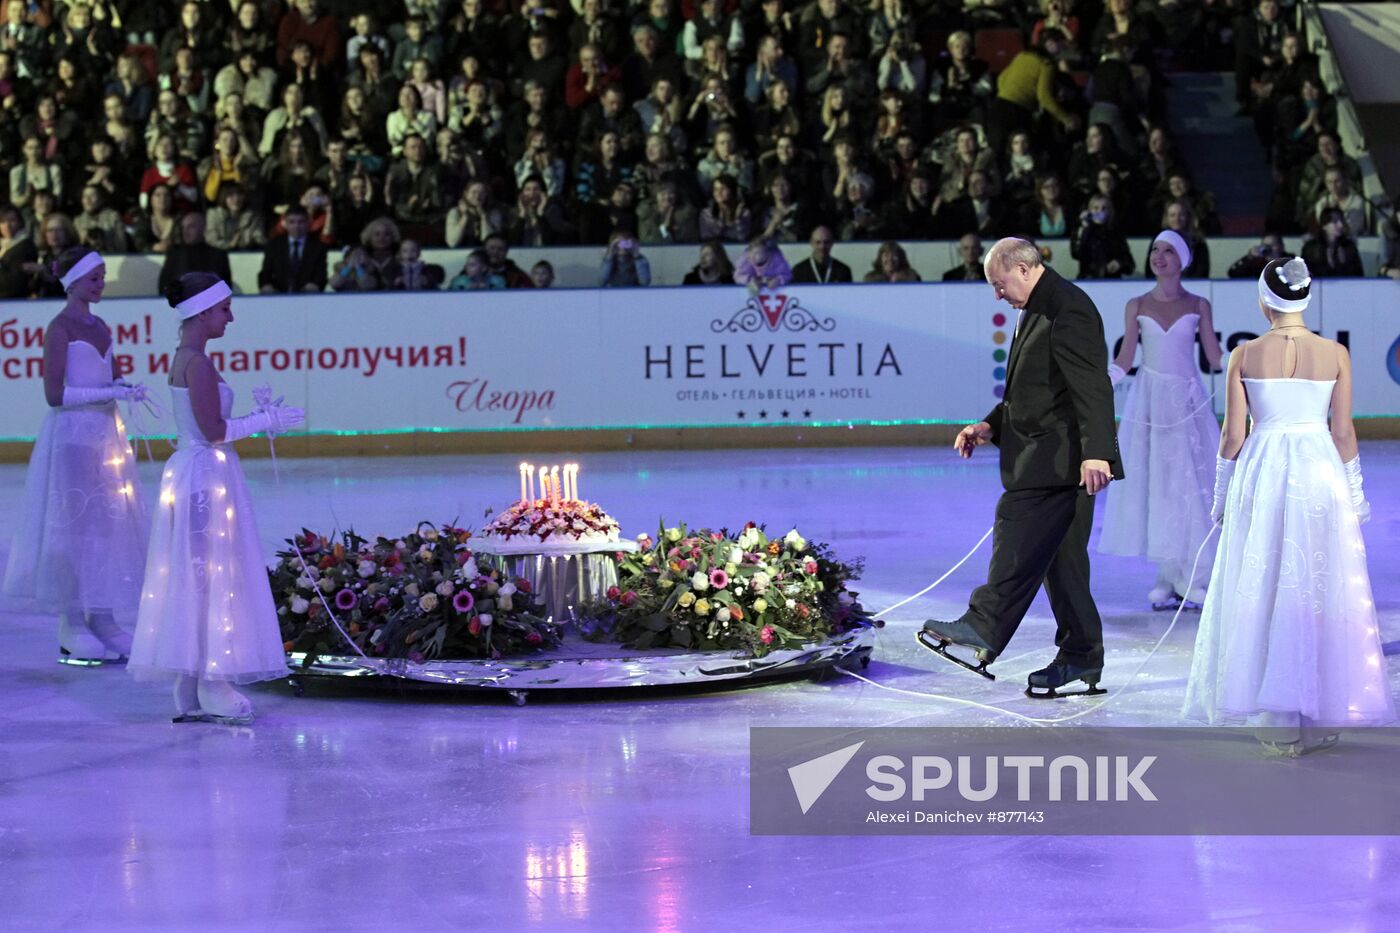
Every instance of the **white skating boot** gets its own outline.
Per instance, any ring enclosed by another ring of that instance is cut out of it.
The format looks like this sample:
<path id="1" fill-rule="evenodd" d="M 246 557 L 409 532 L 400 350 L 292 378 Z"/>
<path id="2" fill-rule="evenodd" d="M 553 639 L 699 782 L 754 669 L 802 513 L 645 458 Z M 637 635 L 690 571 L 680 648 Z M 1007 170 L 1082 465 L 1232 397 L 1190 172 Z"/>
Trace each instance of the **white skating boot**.
<path id="1" fill-rule="evenodd" d="M 247 725 L 253 721 L 253 710 L 251 701 L 239 691 L 230 682 L 199 679 L 197 689 L 198 704 L 204 721 L 228 725 Z"/>
<path id="2" fill-rule="evenodd" d="M 1148 599 L 1153 611 L 1171 611 L 1176 609 L 1181 600 L 1175 590 L 1174 584 L 1163 571 L 1159 570 L 1158 577 L 1148 595 Z"/>
<path id="3" fill-rule="evenodd" d="M 1182 607 L 1184 611 L 1195 612 L 1199 612 L 1202 610 L 1206 594 L 1205 588 L 1200 586 L 1190 588 L 1187 592 L 1186 596 L 1182 598 Z"/>
<path id="4" fill-rule="evenodd" d="M 198 695 L 198 678 L 186 675 L 177 675 L 173 687 L 173 697 L 177 715 L 171 721 L 176 723 L 199 722 L 204 721 L 205 715 L 200 706 Z"/>
<path id="5" fill-rule="evenodd" d="M 82 625 L 73 624 L 71 613 L 63 613 L 59 619 L 59 636 L 60 648 L 59 663 L 73 666 L 94 667 L 101 666 L 105 663 L 125 663 L 131 647 L 131 636 L 120 628 L 110 615 L 86 616 Z"/>

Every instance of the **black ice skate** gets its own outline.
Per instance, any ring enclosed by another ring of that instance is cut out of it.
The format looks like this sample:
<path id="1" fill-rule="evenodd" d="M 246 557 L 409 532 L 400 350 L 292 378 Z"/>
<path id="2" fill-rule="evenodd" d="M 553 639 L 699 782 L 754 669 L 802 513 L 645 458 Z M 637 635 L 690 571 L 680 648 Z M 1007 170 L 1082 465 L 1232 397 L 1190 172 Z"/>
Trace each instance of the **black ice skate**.
<path id="1" fill-rule="evenodd" d="M 997 656 L 998 652 L 969 624 L 960 620 L 947 622 L 929 619 L 915 636 L 920 644 L 949 661 L 990 680 L 997 679 L 986 668 Z M 951 644 L 973 649 L 977 661 L 976 665 L 947 651 Z"/>
<path id="2" fill-rule="evenodd" d="M 1102 674 L 1102 667 L 1085 667 L 1061 661 L 1055 661 L 1047 667 L 1031 673 L 1028 677 L 1028 685 L 1025 692 L 1026 696 L 1037 699 L 1046 699 L 1071 696 L 1093 696 L 1105 694 L 1107 691 L 1097 686 Z M 1077 681 L 1082 681 L 1088 686 L 1082 690 L 1061 692 L 1059 688 Z"/>

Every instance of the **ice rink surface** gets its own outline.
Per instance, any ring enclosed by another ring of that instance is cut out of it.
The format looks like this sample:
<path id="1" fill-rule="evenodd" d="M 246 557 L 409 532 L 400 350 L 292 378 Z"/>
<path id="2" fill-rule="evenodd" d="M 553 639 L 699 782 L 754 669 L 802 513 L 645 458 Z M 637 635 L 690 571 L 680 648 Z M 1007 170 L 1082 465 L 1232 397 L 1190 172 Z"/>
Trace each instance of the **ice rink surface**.
<path id="1" fill-rule="evenodd" d="M 251 688 L 259 719 L 249 728 L 171 724 L 168 691 L 132 681 L 120 668 L 81 669 L 58 666 L 53 619 L 5 611 L 0 674 L 0 898 L 6 929 L 505 930 L 533 927 L 611 930 L 1223 930 L 1394 930 L 1400 922 L 1400 837 L 754 837 L 748 833 L 748 727 L 1011 724 L 986 710 L 890 692 L 846 677 L 710 693 L 579 700 L 535 696 L 521 709 L 498 697 L 419 697 L 320 689 L 298 699 L 283 683 Z M 994 455 L 963 463 L 944 447 L 593 454 L 542 459 L 582 462 L 581 492 L 617 516 L 626 535 L 655 530 L 659 520 L 736 528 L 751 520 L 834 544 L 840 556 L 866 558 L 861 600 L 877 611 L 926 586 L 966 553 L 990 525 L 999 485 Z M 267 555 L 298 528 L 401 534 L 422 519 L 476 526 L 517 493 L 517 457 L 495 456 L 294 460 L 245 461 Z M 985 572 L 989 543 L 935 591 L 891 615 L 866 674 L 892 688 L 962 697 L 1042 717 L 1077 711 L 1085 699 L 1038 703 L 1021 696 L 1025 674 L 1052 659 L 1054 626 L 1042 595 L 988 682 L 948 665 L 913 642 L 923 618 L 956 616 Z M 1108 689 L 1122 698 L 1076 725 L 1176 725 L 1197 619 L 1187 614 L 1135 684 L 1122 687 L 1171 619 L 1146 610 L 1149 564 L 1095 554 L 1094 588 L 1105 623 Z M 1375 515 L 1365 532 L 1383 639 L 1400 650 L 1400 442 L 1365 442 L 1361 454 Z M 0 514 L 14 515 L 23 489 L 23 466 L 0 466 Z M 1400 658 L 1390 657 L 1392 684 L 1400 688 Z M 142 466 L 151 502 L 156 468 Z"/>

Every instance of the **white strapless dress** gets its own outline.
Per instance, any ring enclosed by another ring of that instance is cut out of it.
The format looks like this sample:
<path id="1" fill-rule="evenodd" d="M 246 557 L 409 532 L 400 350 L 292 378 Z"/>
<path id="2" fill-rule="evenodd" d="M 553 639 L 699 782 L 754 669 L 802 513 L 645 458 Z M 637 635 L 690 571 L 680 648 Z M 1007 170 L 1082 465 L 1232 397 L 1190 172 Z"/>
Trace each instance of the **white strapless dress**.
<path id="1" fill-rule="evenodd" d="M 1142 361 L 1127 394 L 1118 436 L 1125 478 L 1110 484 L 1099 550 L 1109 554 L 1146 557 L 1153 562 L 1177 565 L 1183 574 L 1189 574 L 1195 556 L 1211 527 L 1210 512 L 1220 431 L 1197 366 L 1195 351 L 1199 314 L 1187 312 L 1164 331 L 1152 317 L 1139 315 Z M 1208 547 L 1201 557 L 1196 580 L 1206 579 L 1210 571 L 1213 550 Z"/>
<path id="2" fill-rule="evenodd" d="M 1345 726 L 1386 724 L 1397 718 L 1389 688 L 1362 535 L 1327 422 L 1334 382 L 1299 379 L 1244 379 L 1253 423 L 1230 485 L 1216 561 L 1201 618 L 1183 712 L 1186 717 L 1210 723 L 1259 726 Z"/>
<path id="3" fill-rule="evenodd" d="M 288 670 L 251 501 L 238 458 L 231 445 L 210 443 L 198 428 L 187 389 L 172 387 L 173 413 L 178 432 L 178 449 L 163 468 L 159 499 L 154 517 L 140 609 L 128 670 L 139 679 L 159 679 L 181 674 L 203 679 L 245 683 L 286 677 Z M 222 416 L 227 420 L 232 410 L 233 390 L 219 383 Z"/>
<path id="4" fill-rule="evenodd" d="M 147 546 L 148 515 L 141 491 L 134 457 L 115 401 L 101 403 L 50 408 L 41 426 L 28 466 L 22 510 L 17 518 L 3 586 L 6 595 L 43 611 L 75 614 L 108 612 L 128 623 L 136 616 Z M 101 355 L 90 343 L 74 340 L 68 344 L 64 382 L 69 386 L 96 387 L 112 384 L 112 349 Z"/>

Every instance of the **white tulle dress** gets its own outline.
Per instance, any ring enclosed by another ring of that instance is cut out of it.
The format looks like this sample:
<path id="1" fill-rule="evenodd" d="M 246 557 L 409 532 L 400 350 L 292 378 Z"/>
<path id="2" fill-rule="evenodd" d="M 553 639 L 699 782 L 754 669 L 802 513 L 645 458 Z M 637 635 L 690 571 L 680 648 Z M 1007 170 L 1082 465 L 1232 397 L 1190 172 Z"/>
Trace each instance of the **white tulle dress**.
<path id="1" fill-rule="evenodd" d="M 238 458 L 231 445 L 209 443 L 197 425 L 187 388 L 172 387 L 173 413 L 178 433 L 178 449 L 163 469 L 158 502 L 153 520 L 141 605 L 128 670 L 139 679 L 160 679 L 182 674 L 202 679 L 243 683 L 286 677 L 287 666 L 251 501 Z M 234 391 L 219 382 L 222 415 L 229 418 Z"/>
<path id="2" fill-rule="evenodd" d="M 1195 556 L 1211 527 L 1210 512 L 1220 431 L 1197 367 L 1195 351 L 1199 314 L 1185 313 L 1164 331 L 1154 318 L 1138 315 L 1143 359 L 1129 388 L 1119 430 L 1119 445 L 1126 479 L 1110 484 L 1099 549 L 1108 554 L 1145 557 L 1162 565 L 1162 576 L 1173 581 L 1183 597 L 1194 584 L 1188 580 Z M 1213 550 L 1208 546 L 1201 556 L 1195 583 L 1209 578 Z"/>
<path id="3" fill-rule="evenodd" d="M 1327 421 L 1334 380 L 1244 379 L 1253 426 L 1240 454 L 1228 492 L 1217 558 L 1202 613 L 1183 711 L 1186 717 L 1214 724 L 1262 726 L 1349 726 L 1386 724 L 1397 718 L 1389 689 L 1361 531 Z"/>
<path id="4" fill-rule="evenodd" d="M 134 457 L 115 401 L 51 408 L 43 421 L 29 462 L 21 514 L 17 518 L 4 580 L 5 595 L 40 610 L 76 615 L 109 613 L 116 619 L 129 622 L 136 616 L 147 546 L 148 514 L 142 496 Z M 109 386 L 113 381 L 111 348 L 101 355 L 90 342 L 71 340 L 66 353 L 65 385 L 79 387 Z"/>

